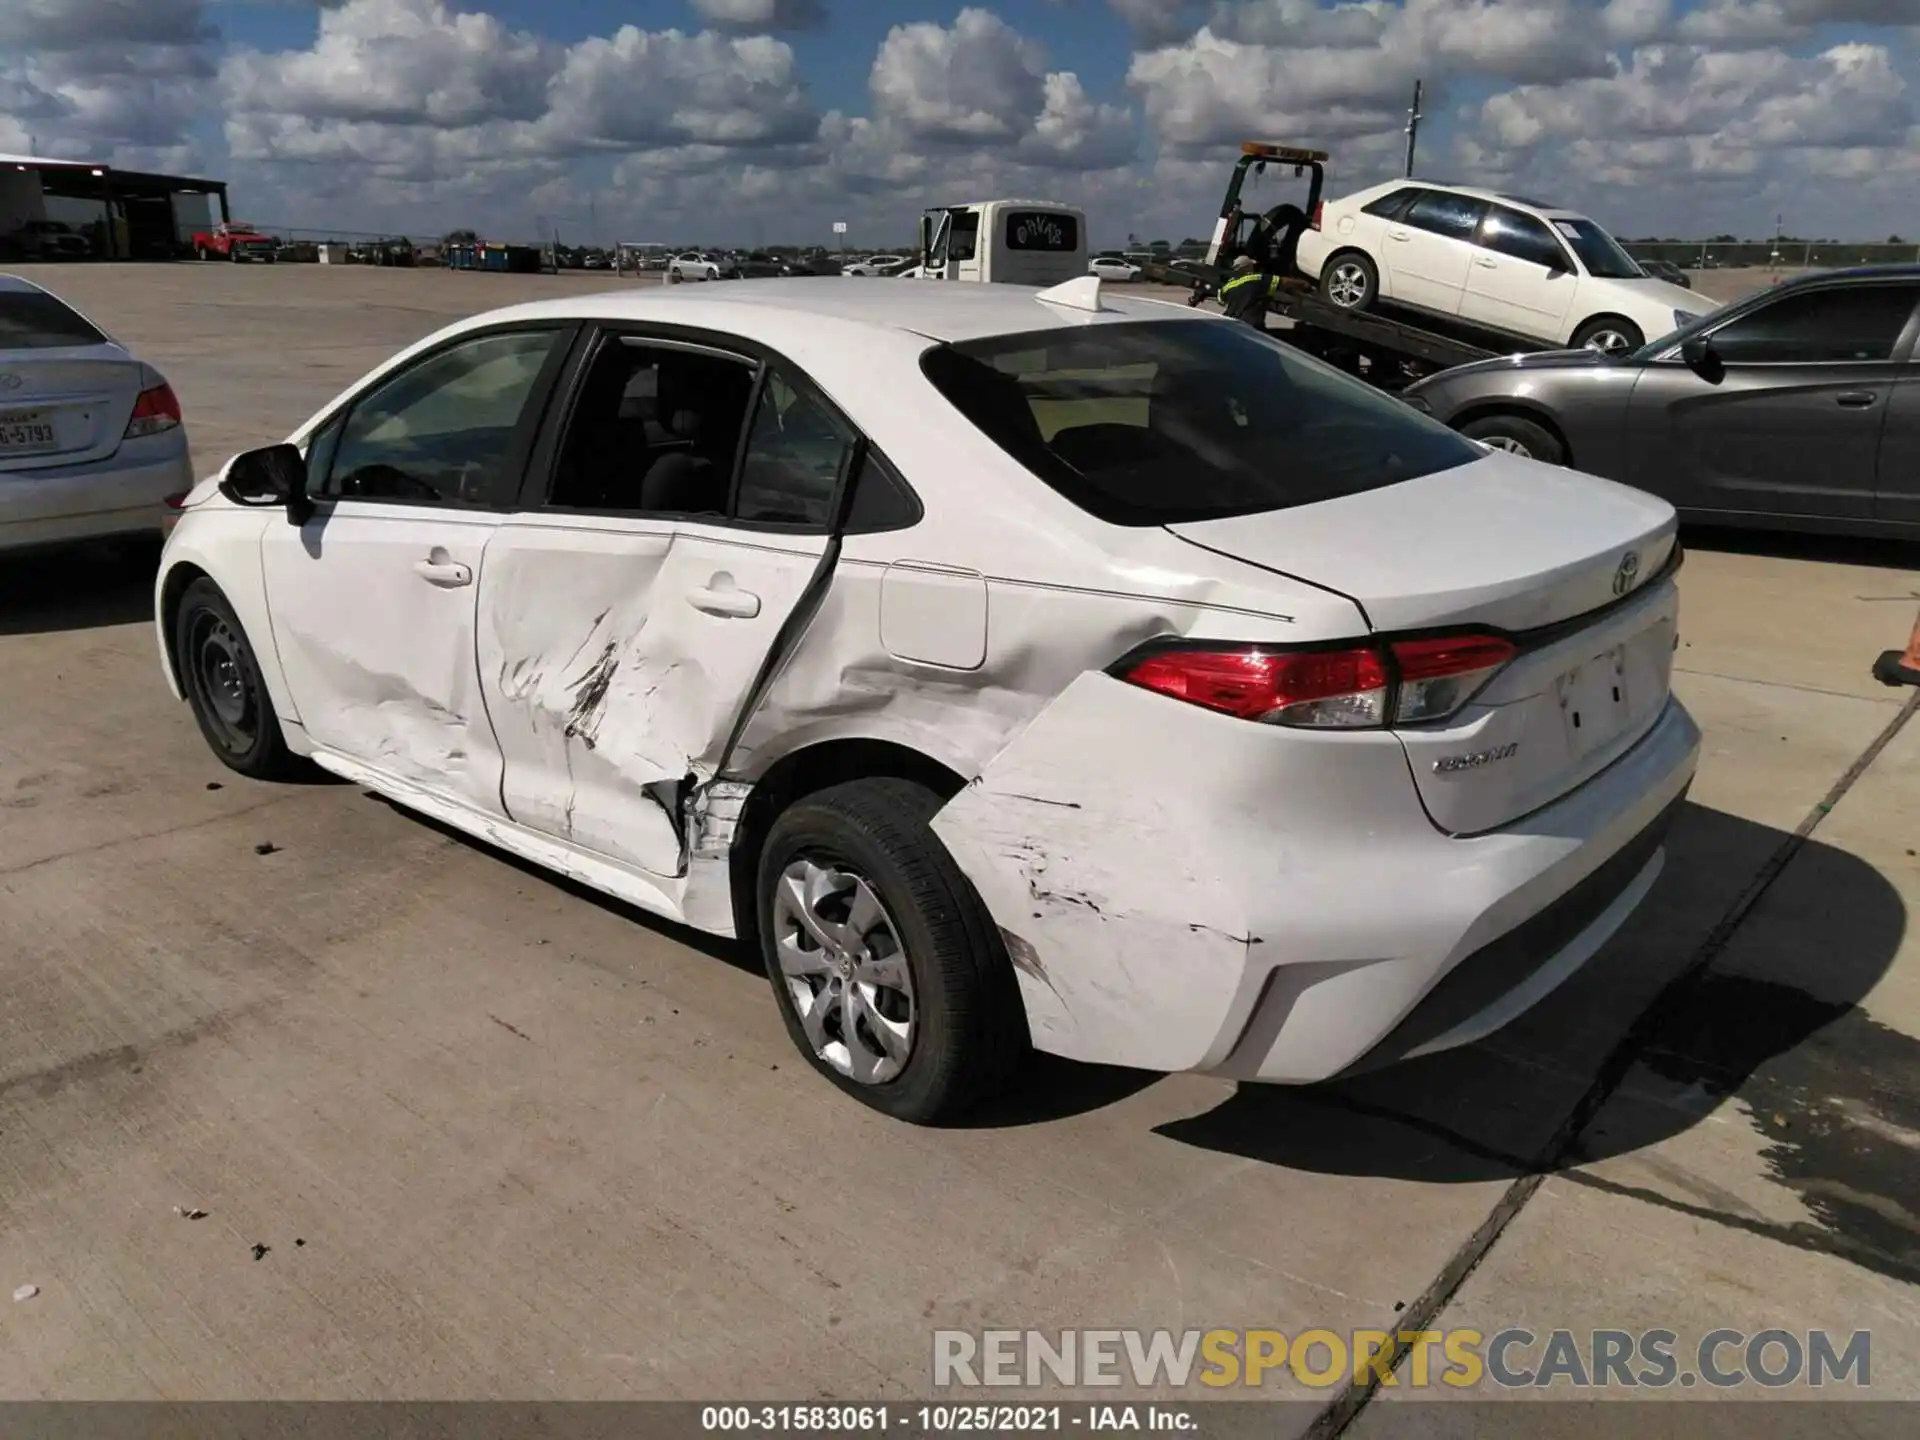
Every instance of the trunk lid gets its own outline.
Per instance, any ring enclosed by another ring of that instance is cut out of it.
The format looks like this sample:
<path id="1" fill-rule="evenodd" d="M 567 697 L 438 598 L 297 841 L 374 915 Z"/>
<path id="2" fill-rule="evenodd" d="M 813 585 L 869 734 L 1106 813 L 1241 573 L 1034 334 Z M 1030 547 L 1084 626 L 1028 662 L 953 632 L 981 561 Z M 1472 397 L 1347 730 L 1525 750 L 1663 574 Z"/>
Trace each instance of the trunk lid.
<path id="1" fill-rule="evenodd" d="M 1657 721 L 1668 700 L 1679 596 L 1668 569 L 1677 541 L 1673 507 L 1645 493 L 1498 452 L 1468 465 L 1385 488 L 1293 509 L 1169 527 L 1192 543 L 1343 594 L 1358 603 L 1376 632 L 1393 633 L 1462 627 L 1501 632 L 1519 643 L 1519 653 L 1469 705 L 1446 721 L 1399 728 L 1415 784 L 1436 827 L 1468 835 L 1505 826 L 1580 786 L 1623 754 Z"/>
<path id="2" fill-rule="evenodd" d="M 17 382 L 0 389 L 0 473 L 87 462 L 112 455 L 120 444 L 144 379 L 143 366 L 115 344 L 82 347 L 0 352 L 0 371 Z"/>

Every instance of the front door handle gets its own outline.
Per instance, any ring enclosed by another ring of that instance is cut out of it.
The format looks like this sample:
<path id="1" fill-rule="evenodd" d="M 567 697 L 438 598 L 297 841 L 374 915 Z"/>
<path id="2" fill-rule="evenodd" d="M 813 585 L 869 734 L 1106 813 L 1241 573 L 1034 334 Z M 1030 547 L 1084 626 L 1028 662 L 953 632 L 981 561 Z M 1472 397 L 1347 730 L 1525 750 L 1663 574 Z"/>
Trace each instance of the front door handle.
<path id="1" fill-rule="evenodd" d="M 415 562 L 414 572 L 429 583 L 442 588 L 457 588 L 472 584 L 473 573 L 470 567 L 462 563 L 452 561 L 445 550 L 436 547 L 429 557 Z"/>
<path id="2" fill-rule="evenodd" d="M 1479 266 L 1486 268 L 1498 268 L 1496 261 L 1490 257 L 1476 256 L 1474 263 Z"/>
<path id="3" fill-rule="evenodd" d="M 1870 391 L 1844 391 L 1836 395 L 1836 402 L 1843 407 L 1854 408 L 1865 408 L 1875 404 L 1878 393 Z"/>
<path id="4" fill-rule="evenodd" d="M 713 615 L 735 618 L 754 618 L 760 613 L 761 599 L 753 593 L 731 588 L 699 587 L 688 592 L 687 599 L 694 608 Z"/>

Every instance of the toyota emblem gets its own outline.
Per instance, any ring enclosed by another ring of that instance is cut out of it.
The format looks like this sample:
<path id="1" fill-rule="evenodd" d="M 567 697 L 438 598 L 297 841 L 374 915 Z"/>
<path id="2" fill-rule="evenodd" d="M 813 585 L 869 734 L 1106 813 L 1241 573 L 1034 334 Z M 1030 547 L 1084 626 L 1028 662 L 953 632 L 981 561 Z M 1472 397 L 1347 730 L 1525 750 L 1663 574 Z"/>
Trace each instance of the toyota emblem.
<path id="1" fill-rule="evenodd" d="M 11 372 L 0 372 L 0 389 L 11 392 L 20 388 L 24 382 L 19 375 Z"/>
<path id="2" fill-rule="evenodd" d="M 1639 557 L 1637 552 L 1629 551 L 1624 554 L 1618 563 L 1613 580 L 1612 588 L 1614 596 L 1623 596 L 1635 585 L 1639 569 Z"/>

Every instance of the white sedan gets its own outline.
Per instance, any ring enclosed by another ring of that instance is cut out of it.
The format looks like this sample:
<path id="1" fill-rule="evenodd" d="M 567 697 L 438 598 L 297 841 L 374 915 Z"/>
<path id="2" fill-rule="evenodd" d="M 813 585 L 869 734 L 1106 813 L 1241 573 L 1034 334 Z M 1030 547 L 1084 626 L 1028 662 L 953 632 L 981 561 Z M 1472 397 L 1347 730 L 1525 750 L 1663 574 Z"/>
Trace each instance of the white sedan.
<path id="1" fill-rule="evenodd" d="M 908 266 L 909 257 L 892 254 L 876 254 L 846 265 L 841 272 L 843 276 L 866 277 L 890 276 Z"/>
<path id="2" fill-rule="evenodd" d="M 1713 309 L 1716 302 L 1646 273 L 1599 224 L 1579 213 L 1500 193 L 1425 182 L 1395 181 L 1324 203 L 1297 245 L 1297 266 L 1319 282 L 1323 297 L 1340 308 L 1364 312 L 1380 300 L 1484 333 L 1497 343 L 1506 338 L 1626 355 Z"/>
<path id="3" fill-rule="evenodd" d="M 0 274 L 0 552 L 62 542 L 135 535 L 158 535 L 195 483 L 179 403 L 164 378 L 58 297 L 21 277 Z"/>
<path id="4" fill-rule="evenodd" d="M 684 281 L 716 281 L 726 278 L 731 278 L 736 268 L 732 261 L 696 252 L 689 252 L 675 257 L 668 263 L 667 272 L 669 280 Z"/>
<path id="5" fill-rule="evenodd" d="M 312 764 L 648 911 L 757 946 L 793 1042 L 820 1073 L 877 1109 L 916 1122 L 952 1116 L 1008 1080 L 1028 1045 L 1085 1061 L 1298 1083 L 1465 1043 L 1509 1021 L 1587 961 L 1649 891 L 1696 762 L 1699 732 L 1668 688 L 1677 614 L 1675 511 L 1646 493 L 1489 450 L 1250 327 L 1177 305 L 1114 297 L 1084 277 L 1045 292 L 1000 285 L 871 290 L 814 279 L 572 297 L 477 315 L 410 347 L 326 405 L 284 443 L 237 457 L 194 492 L 165 552 L 154 598 L 163 674 L 227 766 L 266 780 Z"/>
<path id="6" fill-rule="evenodd" d="M 1140 281 L 1143 273 L 1142 268 L 1120 256 L 1094 256 L 1089 262 L 1088 273 L 1106 281 L 1125 283 Z"/>

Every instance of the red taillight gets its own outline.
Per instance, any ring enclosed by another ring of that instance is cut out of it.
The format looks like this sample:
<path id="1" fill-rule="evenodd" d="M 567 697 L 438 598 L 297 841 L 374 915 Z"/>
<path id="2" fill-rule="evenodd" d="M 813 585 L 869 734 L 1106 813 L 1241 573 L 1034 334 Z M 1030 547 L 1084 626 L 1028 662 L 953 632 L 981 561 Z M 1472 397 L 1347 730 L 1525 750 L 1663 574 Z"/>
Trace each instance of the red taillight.
<path id="1" fill-rule="evenodd" d="M 1438 720 L 1457 711 L 1514 657 L 1514 644 L 1497 636 L 1471 635 L 1392 641 L 1385 646 L 1303 651 L 1271 650 L 1258 647 L 1169 648 L 1123 664 L 1115 672 L 1129 683 L 1236 717 L 1293 727 L 1355 729 Z"/>
<path id="2" fill-rule="evenodd" d="M 1371 648 L 1327 651 L 1288 652 L 1236 647 L 1229 649 L 1173 649 L 1159 652 L 1125 668 L 1120 677 L 1133 684 L 1237 717 L 1279 724 L 1343 728 L 1373 727 L 1383 724 L 1389 680 L 1382 656 Z"/>
<path id="3" fill-rule="evenodd" d="M 1324 211 L 1324 201 L 1317 202 L 1310 222 L 1312 230 L 1321 230 Z"/>
<path id="4" fill-rule="evenodd" d="M 182 422 L 182 413 L 177 399 L 169 385 L 164 383 L 141 392 L 136 401 L 123 438 L 136 438 L 162 432 L 179 426 Z"/>

